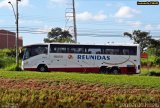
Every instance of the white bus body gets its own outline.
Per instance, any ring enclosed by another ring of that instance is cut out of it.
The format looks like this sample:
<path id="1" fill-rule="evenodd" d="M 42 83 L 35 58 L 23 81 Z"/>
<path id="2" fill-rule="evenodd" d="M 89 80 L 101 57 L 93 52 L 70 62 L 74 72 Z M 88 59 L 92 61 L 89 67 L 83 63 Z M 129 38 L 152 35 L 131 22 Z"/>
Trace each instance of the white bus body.
<path id="1" fill-rule="evenodd" d="M 113 73 L 115 74 L 120 73 L 129 74 L 140 73 L 140 49 L 139 45 L 135 44 L 133 45 L 89 45 L 69 44 L 52 43 L 50 44 L 39 44 L 29 45 L 24 47 L 25 49 L 24 56 L 22 62 L 22 68 L 23 70 L 44 71 L 63 71 L 72 72 L 70 71 L 76 72 L 80 72 L 109 73 Z"/>

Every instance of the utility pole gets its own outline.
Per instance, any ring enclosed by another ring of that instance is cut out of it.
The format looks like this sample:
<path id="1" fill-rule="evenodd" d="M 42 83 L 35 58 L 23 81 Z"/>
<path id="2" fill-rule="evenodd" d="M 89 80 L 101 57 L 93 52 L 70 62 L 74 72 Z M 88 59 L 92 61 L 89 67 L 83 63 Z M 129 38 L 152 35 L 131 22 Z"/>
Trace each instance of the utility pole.
<path id="1" fill-rule="evenodd" d="M 16 45 L 16 66 L 19 67 L 19 41 L 18 43 L 19 37 L 19 19 L 18 6 L 18 1 L 22 1 L 20 0 L 16 0 L 16 13 L 13 6 L 13 5 L 10 1 L 7 3 L 11 4 L 15 17 L 16 23 L 16 43 L 15 41 Z"/>
<path id="2" fill-rule="evenodd" d="M 18 6 L 18 0 L 16 0 L 16 16 L 17 14 L 16 19 L 16 26 L 17 24 L 16 29 L 17 34 L 16 39 L 16 66 L 19 67 L 19 56 L 18 58 L 19 54 L 19 41 L 18 43 L 19 37 L 19 19 Z"/>
<path id="3" fill-rule="evenodd" d="M 70 8 L 66 8 L 65 14 L 66 20 L 65 28 L 68 28 L 68 30 L 72 28 L 73 32 L 73 36 L 74 36 L 75 43 L 77 43 L 77 33 L 76 20 L 76 15 L 75 6 L 75 2 L 76 1 L 72 0 L 72 2 L 73 3 L 69 4 L 73 6 Z M 72 25 L 71 23 L 72 21 Z"/>
<path id="4" fill-rule="evenodd" d="M 75 6 L 75 2 L 76 1 L 72 0 L 73 6 L 73 19 L 74 27 L 74 31 L 75 43 L 77 43 L 77 32 L 76 21 L 76 17 Z"/>

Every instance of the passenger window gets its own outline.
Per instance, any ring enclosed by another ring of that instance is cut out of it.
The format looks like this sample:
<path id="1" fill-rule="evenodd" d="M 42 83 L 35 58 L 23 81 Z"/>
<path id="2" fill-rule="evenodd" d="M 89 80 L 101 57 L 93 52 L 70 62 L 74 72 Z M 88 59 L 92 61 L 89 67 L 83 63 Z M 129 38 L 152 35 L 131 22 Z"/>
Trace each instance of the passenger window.
<path id="1" fill-rule="evenodd" d="M 80 46 L 67 46 L 68 48 L 67 49 L 67 53 L 82 53 L 80 54 L 84 53 L 84 48 Z"/>
<path id="2" fill-rule="evenodd" d="M 76 53 L 76 48 L 69 48 L 68 53 Z"/>
<path id="3" fill-rule="evenodd" d="M 56 48 L 54 47 L 50 47 L 50 53 L 56 53 Z"/>
<path id="4" fill-rule="evenodd" d="M 46 45 L 42 46 L 44 45 L 39 46 L 39 45 L 35 46 L 32 47 L 31 56 L 35 56 L 41 54 L 47 54 L 48 48 L 48 46 Z"/>
<path id="5" fill-rule="evenodd" d="M 46 45 L 33 45 L 35 46 L 27 47 L 24 54 L 24 58 L 22 59 L 27 59 L 34 56 L 42 54 L 47 54 L 48 50 L 48 46 Z"/>
<path id="6" fill-rule="evenodd" d="M 24 58 L 23 59 L 25 60 L 31 57 L 31 49 L 30 48 L 26 48 L 24 55 Z"/>
<path id="7" fill-rule="evenodd" d="M 45 47 L 39 46 L 41 47 L 37 47 L 35 50 L 36 53 L 39 54 L 46 54 L 47 52 L 47 48 Z"/>
<path id="8" fill-rule="evenodd" d="M 123 49 L 123 55 L 129 55 L 129 49 Z"/>
<path id="9" fill-rule="evenodd" d="M 91 54 L 101 54 L 101 49 L 99 48 L 88 48 L 88 52 L 86 53 Z"/>
<path id="10" fill-rule="evenodd" d="M 58 47 L 56 51 L 56 53 L 66 53 L 66 48 L 64 47 Z"/>
<path id="11" fill-rule="evenodd" d="M 133 49 L 129 49 L 129 54 L 132 55 L 137 55 L 137 49 L 135 48 L 131 48 Z"/>
<path id="12" fill-rule="evenodd" d="M 120 54 L 120 50 L 118 49 L 114 49 L 114 55 L 119 55 Z"/>
<path id="13" fill-rule="evenodd" d="M 106 54 L 119 55 L 120 53 L 119 49 L 105 49 L 105 54 Z"/>

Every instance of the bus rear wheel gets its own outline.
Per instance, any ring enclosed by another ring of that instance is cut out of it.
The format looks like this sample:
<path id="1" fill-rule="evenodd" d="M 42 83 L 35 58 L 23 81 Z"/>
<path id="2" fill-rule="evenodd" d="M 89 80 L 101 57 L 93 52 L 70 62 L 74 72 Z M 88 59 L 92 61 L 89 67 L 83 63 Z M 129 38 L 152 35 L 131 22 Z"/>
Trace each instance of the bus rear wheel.
<path id="1" fill-rule="evenodd" d="M 100 73 L 105 74 L 109 73 L 109 69 L 105 66 L 103 68 L 103 65 L 100 69 Z"/>
<path id="2" fill-rule="evenodd" d="M 43 72 L 47 72 L 48 70 L 47 66 L 43 64 L 41 65 L 39 65 L 37 69 L 39 70 L 37 71 Z"/>
<path id="3" fill-rule="evenodd" d="M 111 71 L 112 74 L 119 74 L 119 69 L 117 68 L 112 68 Z"/>

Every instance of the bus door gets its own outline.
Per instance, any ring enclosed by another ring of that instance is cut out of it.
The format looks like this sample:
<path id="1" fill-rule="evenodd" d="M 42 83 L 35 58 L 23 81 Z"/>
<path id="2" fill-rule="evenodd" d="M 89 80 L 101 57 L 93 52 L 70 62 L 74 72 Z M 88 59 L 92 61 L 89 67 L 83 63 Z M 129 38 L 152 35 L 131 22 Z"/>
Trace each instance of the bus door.
<path id="1" fill-rule="evenodd" d="M 50 60 L 50 67 L 53 68 L 62 68 L 66 67 L 66 56 L 65 52 L 66 54 L 66 50 L 65 46 L 56 46 L 51 44 L 50 49 L 50 58 L 49 56 Z"/>

